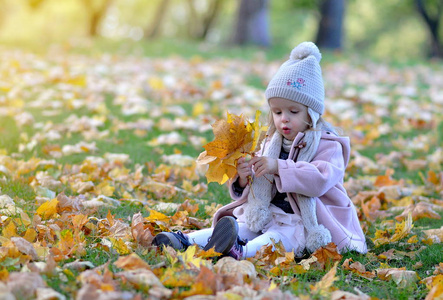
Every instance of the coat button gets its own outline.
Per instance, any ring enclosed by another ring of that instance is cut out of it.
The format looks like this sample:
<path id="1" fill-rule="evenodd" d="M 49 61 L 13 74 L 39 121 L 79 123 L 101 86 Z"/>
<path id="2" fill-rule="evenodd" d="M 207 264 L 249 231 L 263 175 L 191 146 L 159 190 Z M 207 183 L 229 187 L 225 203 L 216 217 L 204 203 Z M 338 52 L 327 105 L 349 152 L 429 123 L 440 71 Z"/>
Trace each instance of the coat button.
<path id="1" fill-rule="evenodd" d="M 330 134 L 329 130 L 328 132 L 325 133 Z"/>

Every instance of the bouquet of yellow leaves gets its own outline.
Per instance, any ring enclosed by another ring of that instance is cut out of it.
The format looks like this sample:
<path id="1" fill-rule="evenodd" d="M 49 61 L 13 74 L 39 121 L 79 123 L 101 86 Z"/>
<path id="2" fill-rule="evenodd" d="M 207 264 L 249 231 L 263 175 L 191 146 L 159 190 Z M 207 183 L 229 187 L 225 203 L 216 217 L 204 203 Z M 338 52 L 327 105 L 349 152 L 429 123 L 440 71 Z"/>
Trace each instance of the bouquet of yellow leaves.
<path id="1" fill-rule="evenodd" d="M 254 122 L 250 122 L 242 115 L 238 116 L 233 114 L 227 113 L 227 120 L 218 120 L 213 125 L 214 140 L 203 146 L 207 150 L 200 154 L 197 160 L 197 164 L 208 164 L 208 169 L 206 173 L 207 182 L 217 182 L 222 185 L 228 180 L 234 177 L 237 172 L 236 168 L 237 160 L 241 157 L 250 155 L 251 157 L 260 149 L 262 141 L 266 135 L 267 127 L 260 124 L 259 119 L 261 112 L 257 110 Z"/>

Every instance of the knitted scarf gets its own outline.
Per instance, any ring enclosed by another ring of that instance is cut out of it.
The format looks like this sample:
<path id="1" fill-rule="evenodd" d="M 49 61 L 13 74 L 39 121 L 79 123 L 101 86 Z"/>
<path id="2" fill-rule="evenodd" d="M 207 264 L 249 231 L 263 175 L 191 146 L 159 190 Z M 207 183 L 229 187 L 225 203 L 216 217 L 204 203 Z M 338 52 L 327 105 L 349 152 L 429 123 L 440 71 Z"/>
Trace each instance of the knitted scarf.
<path id="1" fill-rule="evenodd" d="M 250 230 L 254 232 L 259 232 L 271 221 L 272 215 L 269 208 L 272 197 L 272 189 L 274 182 L 274 176 L 269 174 L 259 177 L 254 177 L 251 186 L 247 202 L 244 206 L 244 210 L 246 223 Z M 331 242 L 331 235 L 328 229 L 323 226 L 318 224 L 316 210 L 316 198 L 308 197 L 297 193 L 297 201 L 304 226 L 307 232 L 306 243 L 306 248 L 311 252 Z M 322 121 L 318 122 L 319 116 L 310 109 L 308 110 L 314 125 L 312 130 L 306 130 L 303 140 L 307 145 L 300 149 L 297 161 L 303 161 L 310 162 L 316 154 L 323 130 L 330 130 L 330 127 Z M 277 132 L 275 132 L 262 156 L 278 159 L 280 154 L 283 140 L 282 135 Z"/>

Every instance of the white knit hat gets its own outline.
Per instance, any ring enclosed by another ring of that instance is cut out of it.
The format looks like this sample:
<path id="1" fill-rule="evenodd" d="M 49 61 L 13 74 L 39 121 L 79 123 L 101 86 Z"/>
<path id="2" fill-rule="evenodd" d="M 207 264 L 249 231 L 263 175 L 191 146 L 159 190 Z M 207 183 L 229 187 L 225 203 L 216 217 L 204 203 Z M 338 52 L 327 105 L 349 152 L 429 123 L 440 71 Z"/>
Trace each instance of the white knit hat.
<path id="1" fill-rule="evenodd" d="M 284 62 L 269 83 L 265 93 L 267 100 L 274 97 L 289 99 L 305 105 L 321 115 L 324 113 L 324 88 L 320 63 L 322 56 L 317 46 L 311 42 L 303 42 L 293 49 L 288 60 Z"/>

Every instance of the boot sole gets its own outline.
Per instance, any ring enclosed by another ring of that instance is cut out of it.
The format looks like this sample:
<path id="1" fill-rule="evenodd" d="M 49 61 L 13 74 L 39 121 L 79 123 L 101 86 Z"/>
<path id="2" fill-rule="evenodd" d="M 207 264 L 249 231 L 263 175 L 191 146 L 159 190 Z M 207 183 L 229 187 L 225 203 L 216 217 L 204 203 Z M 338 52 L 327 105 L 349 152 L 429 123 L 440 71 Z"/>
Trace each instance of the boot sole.
<path id="1" fill-rule="evenodd" d="M 208 243 L 204 248 L 205 251 L 215 247 L 215 251 L 224 255 L 228 254 L 230 250 L 233 246 L 238 236 L 238 225 L 235 218 L 227 216 L 220 219 L 220 220 L 216 225 L 213 231 L 213 233 Z"/>
<path id="2" fill-rule="evenodd" d="M 168 234 L 160 233 L 154 237 L 152 244 L 159 247 L 171 246 L 173 248 L 177 250 L 181 250 L 184 248 L 183 247 L 180 242 L 174 241 L 171 239 L 175 237 L 170 237 Z"/>

